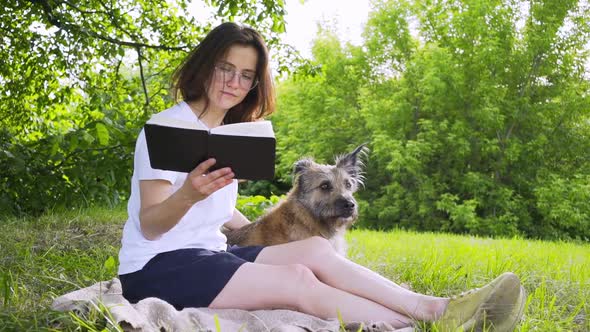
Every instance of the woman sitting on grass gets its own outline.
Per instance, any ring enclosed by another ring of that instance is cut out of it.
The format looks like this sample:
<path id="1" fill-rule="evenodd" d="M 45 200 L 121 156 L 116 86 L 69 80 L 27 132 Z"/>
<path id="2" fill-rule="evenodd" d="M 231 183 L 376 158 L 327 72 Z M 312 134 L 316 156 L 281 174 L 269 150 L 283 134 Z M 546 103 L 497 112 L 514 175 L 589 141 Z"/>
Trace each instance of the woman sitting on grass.
<path id="1" fill-rule="evenodd" d="M 250 223 L 235 207 L 237 198 L 237 182 L 230 168 L 209 171 L 216 161 L 212 159 L 206 160 L 188 174 L 151 168 L 143 130 L 137 139 L 131 195 L 128 205 L 129 218 L 124 226 L 119 271 L 124 296 L 133 303 L 148 297 L 157 297 L 181 309 L 187 307 L 232 308 L 251 310 L 280 308 L 295 310 L 326 319 L 338 317 L 338 311 L 344 321 L 385 321 L 398 328 L 412 326 L 414 320 L 437 322 L 440 331 L 447 331 L 493 325 L 497 331 L 511 331 L 521 317 L 526 293 L 513 273 L 505 273 L 484 287 L 454 298 L 435 297 L 416 293 L 404 288 L 368 269 L 337 255 L 325 239 L 316 237 L 281 245 L 265 247 L 228 247 L 219 227 L 237 228 Z M 163 112 L 164 116 L 201 123 L 210 129 L 225 124 L 258 120 L 274 111 L 274 92 L 269 67 L 267 49 L 260 35 L 253 29 L 232 23 L 224 23 L 211 31 L 174 73 L 174 95 L 184 100 Z"/>

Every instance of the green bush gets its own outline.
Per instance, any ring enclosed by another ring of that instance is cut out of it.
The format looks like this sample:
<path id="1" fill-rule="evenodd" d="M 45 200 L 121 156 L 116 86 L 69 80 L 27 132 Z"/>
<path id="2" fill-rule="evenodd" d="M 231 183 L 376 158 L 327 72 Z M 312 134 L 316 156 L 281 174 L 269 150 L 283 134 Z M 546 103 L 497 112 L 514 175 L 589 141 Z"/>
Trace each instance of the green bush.
<path id="1" fill-rule="evenodd" d="M 245 216 L 251 221 L 255 220 L 264 213 L 264 211 L 277 203 L 282 197 L 274 195 L 268 198 L 259 195 L 255 196 L 243 196 L 239 195 L 237 202 L 237 209 Z"/>
<path id="2" fill-rule="evenodd" d="M 543 223 L 538 225 L 543 233 L 554 233 L 556 238 L 571 239 L 577 239 L 586 241 L 590 241 L 590 176 L 578 174 L 570 178 L 561 177 L 552 174 L 546 179 L 540 181 L 542 184 L 535 189 L 535 195 L 537 199 L 537 208 L 542 217 Z"/>
<path id="3" fill-rule="evenodd" d="M 37 140 L 26 141 L 12 137 L 8 131 L 0 131 L 0 207 L 3 214 L 14 215 L 38 215 L 49 209 L 69 207 L 91 206 L 96 204 L 114 206 L 127 198 L 130 186 L 134 141 L 139 128 L 127 128 L 123 119 L 118 123 L 107 118 L 106 121 L 94 121 L 80 128 L 74 129 L 64 134 L 54 133 Z"/>

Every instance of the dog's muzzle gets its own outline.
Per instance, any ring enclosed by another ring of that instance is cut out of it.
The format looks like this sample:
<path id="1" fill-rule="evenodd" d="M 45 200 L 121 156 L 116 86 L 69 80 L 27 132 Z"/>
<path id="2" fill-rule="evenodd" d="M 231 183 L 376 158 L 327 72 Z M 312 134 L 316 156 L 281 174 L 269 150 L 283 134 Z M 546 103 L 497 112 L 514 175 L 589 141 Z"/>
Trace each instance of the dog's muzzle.
<path id="1" fill-rule="evenodd" d="M 335 202 L 336 210 L 338 211 L 341 218 L 348 218 L 352 216 L 356 213 L 356 202 L 353 200 L 344 199 L 340 199 Z"/>

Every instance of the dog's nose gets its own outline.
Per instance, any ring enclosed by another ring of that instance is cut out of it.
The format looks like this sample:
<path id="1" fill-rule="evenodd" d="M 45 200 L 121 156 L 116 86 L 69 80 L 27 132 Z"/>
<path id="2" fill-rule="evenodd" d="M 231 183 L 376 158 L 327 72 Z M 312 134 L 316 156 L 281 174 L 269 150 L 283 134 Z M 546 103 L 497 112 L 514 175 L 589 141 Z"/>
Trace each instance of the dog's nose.
<path id="1" fill-rule="evenodd" d="M 337 205 L 344 209 L 349 210 L 353 210 L 351 209 L 355 208 L 355 202 L 347 199 L 340 199 L 337 203 Z"/>

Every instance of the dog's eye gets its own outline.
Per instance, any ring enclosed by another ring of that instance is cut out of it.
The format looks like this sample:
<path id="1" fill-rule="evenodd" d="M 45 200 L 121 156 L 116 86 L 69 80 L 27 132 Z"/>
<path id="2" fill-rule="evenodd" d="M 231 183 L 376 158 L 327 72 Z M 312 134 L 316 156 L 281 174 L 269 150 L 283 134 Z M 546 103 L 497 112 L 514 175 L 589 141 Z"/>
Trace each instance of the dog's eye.
<path id="1" fill-rule="evenodd" d="M 320 189 L 324 190 L 327 191 L 325 190 L 330 190 L 331 188 L 330 184 L 328 183 L 323 183 L 320 185 Z"/>

